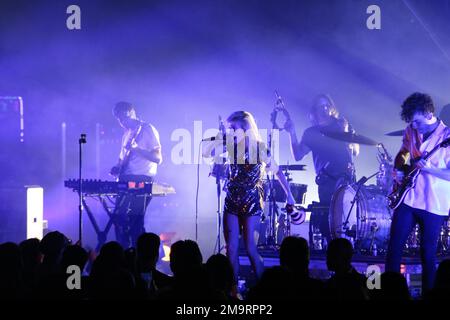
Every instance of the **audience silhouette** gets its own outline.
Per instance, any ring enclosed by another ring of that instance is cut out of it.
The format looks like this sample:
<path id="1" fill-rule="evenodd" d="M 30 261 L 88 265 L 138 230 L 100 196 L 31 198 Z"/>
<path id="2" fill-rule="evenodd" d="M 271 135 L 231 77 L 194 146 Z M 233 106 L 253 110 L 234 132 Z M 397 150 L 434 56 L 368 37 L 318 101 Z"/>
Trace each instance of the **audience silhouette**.
<path id="1" fill-rule="evenodd" d="M 450 300 L 450 259 L 445 260 L 441 261 L 437 270 L 435 284 L 432 290 L 425 297 L 426 299 L 431 300 Z"/>
<path id="2" fill-rule="evenodd" d="M 335 273 L 326 283 L 326 294 L 327 298 L 335 300 L 368 300 L 368 295 L 366 282 L 367 281 L 365 276 L 357 272 L 351 263 L 353 255 L 353 247 L 350 241 L 344 238 L 335 238 L 328 244 L 326 261 L 328 269 Z"/>
<path id="3" fill-rule="evenodd" d="M 170 251 L 170 266 L 173 276 L 164 273 L 157 269 L 161 247 L 161 241 L 158 235 L 153 233 L 144 233 L 139 236 L 135 247 L 124 250 L 118 242 L 112 241 L 104 244 L 97 256 L 78 245 L 71 245 L 69 239 L 62 233 L 56 231 L 46 234 L 42 240 L 34 239 L 23 240 L 19 245 L 9 242 L 0 244 L 0 299 L 49 299 L 82 300 L 141 299 L 161 301 L 204 302 L 237 302 L 244 297 L 238 295 L 237 282 L 229 259 L 221 254 L 213 254 L 204 265 L 201 251 L 197 243 L 191 240 L 180 240 L 172 244 Z M 357 272 L 352 264 L 353 246 L 346 238 L 333 239 L 327 247 L 326 264 L 331 276 L 326 282 L 310 277 L 310 252 L 308 243 L 304 238 L 293 236 L 285 237 L 279 249 L 280 265 L 266 269 L 262 276 L 244 298 L 249 302 L 266 301 L 306 301 L 341 300 L 407 301 L 412 300 L 406 279 L 402 274 L 390 272 L 382 273 L 380 280 L 380 289 L 368 290 L 366 276 Z M 434 288 L 422 298 L 428 300 L 444 300 L 450 298 L 450 260 L 443 260 L 439 265 Z M 67 285 L 73 275 L 73 267 L 79 271 L 80 279 L 80 288 L 74 290 Z M 87 265 L 89 260 L 92 264 L 90 271 Z"/>
<path id="4" fill-rule="evenodd" d="M 283 239 L 280 249 L 280 265 L 290 271 L 292 274 L 295 290 L 295 296 L 298 298 L 312 300 L 320 299 L 323 297 L 324 285 L 322 281 L 314 279 L 309 276 L 309 266 L 310 260 L 309 247 L 308 243 L 305 239 L 300 237 L 289 236 Z"/>

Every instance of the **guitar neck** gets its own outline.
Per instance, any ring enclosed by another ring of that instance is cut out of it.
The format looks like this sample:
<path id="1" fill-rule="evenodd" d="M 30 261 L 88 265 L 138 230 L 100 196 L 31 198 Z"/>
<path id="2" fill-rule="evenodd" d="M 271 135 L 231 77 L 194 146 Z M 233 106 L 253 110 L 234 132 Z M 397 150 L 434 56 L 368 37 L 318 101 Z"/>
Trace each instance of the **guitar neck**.
<path id="1" fill-rule="evenodd" d="M 143 127 L 143 123 L 141 123 L 133 136 L 127 144 L 128 145 L 130 145 L 130 148 L 128 148 L 121 163 L 120 167 L 120 171 L 119 176 L 122 175 L 124 171 L 128 165 L 129 159 L 130 161 L 131 146 L 137 139 L 141 132 Z"/>
<path id="2" fill-rule="evenodd" d="M 437 145 L 428 153 L 427 154 L 423 159 L 426 160 L 428 160 L 435 152 L 441 148 L 441 145 L 439 144 Z"/>
<path id="3" fill-rule="evenodd" d="M 442 147 L 442 143 L 439 143 L 429 152 L 423 157 L 423 160 L 427 161 L 432 155 Z M 410 172 L 409 176 L 412 176 L 416 174 L 421 169 L 415 168 Z"/>

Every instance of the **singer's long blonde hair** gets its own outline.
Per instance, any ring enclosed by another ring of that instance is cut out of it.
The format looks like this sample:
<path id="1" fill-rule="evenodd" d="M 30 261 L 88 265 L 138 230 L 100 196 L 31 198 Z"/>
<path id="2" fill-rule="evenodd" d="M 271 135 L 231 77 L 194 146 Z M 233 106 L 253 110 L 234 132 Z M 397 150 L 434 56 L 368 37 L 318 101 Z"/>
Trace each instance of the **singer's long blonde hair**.
<path id="1" fill-rule="evenodd" d="M 232 126 L 235 124 L 240 128 L 245 131 L 246 135 L 253 140 L 259 142 L 263 142 L 261 137 L 255 120 L 253 116 L 250 112 L 244 111 L 236 111 L 231 114 L 227 119 L 227 123 Z"/>

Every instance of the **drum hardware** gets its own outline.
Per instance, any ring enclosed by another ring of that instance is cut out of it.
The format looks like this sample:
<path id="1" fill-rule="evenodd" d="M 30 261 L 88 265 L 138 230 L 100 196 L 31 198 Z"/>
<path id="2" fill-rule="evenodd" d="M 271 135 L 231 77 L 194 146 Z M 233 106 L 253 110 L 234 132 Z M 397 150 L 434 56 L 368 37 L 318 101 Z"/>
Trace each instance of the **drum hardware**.
<path id="1" fill-rule="evenodd" d="M 320 251 L 324 250 L 325 246 L 323 242 L 324 239 L 321 232 L 319 228 L 314 228 L 312 244 L 312 249 L 316 251 Z"/>
<path id="2" fill-rule="evenodd" d="M 292 213 L 288 214 L 285 208 L 280 208 L 278 203 L 284 203 L 286 200 L 286 195 L 279 181 L 272 178 L 269 180 L 265 180 L 264 187 L 265 194 L 264 198 L 268 206 L 268 211 L 266 216 L 262 216 L 261 222 L 267 222 L 267 227 L 265 230 L 265 245 L 272 246 L 281 243 L 282 239 L 290 234 L 290 228 L 291 224 L 296 225 L 300 225 L 305 221 L 306 215 L 306 211 L 302 206 L 305 201 L 307 189 L 307 185 L 294 183 L 290 183 L 289 185 L 295 201 L 294 210 Z M 289 172 L 285 173 L 287 176 L 287 180 L 290 179 Z"/>
<path id="3" fill-rule="evenodd" d="M 328 224 L 328 216 L 330 209 L 329 205 L 324 205 L 318 202 L 313 202 L 305 208 L 300 206 L 298 209 L 300 212 L 304 212 L 306 217 L 306 212 L 310 212 L 309 230 L 308 233 L 309 243 L 311 251 L 322 252 L 326 249 L 328 244 L 331 239 Z"/>
<path id="4" fill-rule="evenodd" d="M 371 225 L 371 231 L 372 237 L 371 235 L 371 240 L 369 248 L 369 252 L 371 252 L 375 257 L 377 254 L 377 250 L 375 240 L 375 236 L 379 229 L 379 227 L 376 222 L 373 222 Z"/>
<path id="5" fill-rule="evenodd" d="M 290 227 L 291 223 L 296 224 L 300 224 L 304 222 L 306 213 L 300 210 L 295 210 L 290 214 L 280 214 L 277 202 L 286 202 L 286 195 L 279 181 L 275 179 L 273 174 L 267 174 L 267 179 L 264 185 L 265 196 L 264 197 L 265 201 L 268 202 L 268 212 L 267 217 L 262 217 L 261 222 L 266 222 L 267 226 L 265 233 L 265 242 L 261 245 L 272 247 L 276 247 L 280 241 L 280 237 L 290 235 Z M 277 125 L 277 116 L 279 112 L 282 112 L 286 118 L 286 122 L 290 117 L 285 107 L 281 97 L 276 90 L 275 93 L 277 99 L 276 104 L 271 114 L 272 129 L 276 129 L 283 130 L 284 126 Z M 303 185 L 290 183 L 290 188 L 296 203 L 302 204 L 304 203 L 307 186 Z M 287 165 L 279 165 L 279 170 L 282 170 L 288 182 L 292 181 L 290 170 L 297 171 L 306 170 L 304 165 Z M 272 130 L 268 138 L 268 149 L 271 150 L 272 144 Z M 283 234 L 279 234 L 280 228 L 283 228 Z M 286 211 L 284 208 L 280 211 Z"/>
<path id="6" fill-rule="evenodd" d="M 278 180 L 270 180 L 272 181 L 265 180 L 264 185 L 264 189 L 265 195 L 264 197 L 265 201 L 269 201 L 270 191 L 272 191 L 276 202 L 286 202 L 286 195 L 283 188 Z M 307 189 L 307 185 L 295 183 L 290 182 L 290 189 L 293 195 L 296 204 L 304 204 L 306 197 Z"/>
<path id="7" fill-rule="evenodd" d="M 450 223 L 448 217 L 444 222 L 441 227 L 440 235 L 438 241 L 438 247 L 437 254 L 443 256 L 448 256 L 450 253 Z M 421 243 L 420 242 L 420 229 L 418 224 L 416 224 L 413 229 L 413 230 L 409 236 L 405 247 L 404 254 L 410 256 L 417 256 L 419 253 Z"/>
<path id="8" fill-rule="evenodd" d="M 379 161 L 382 161 L 391 163 L 393 160 L 391 156 L 388 152 L 383 143 L 379 143 L 377 146 L 379 154 L 378 153 L 378 157 Z"/>
<path id="9" fill-rule="evenodd" d="M 353 243 L 356 252 L 367 255 L 377 255 L 386 253 L 389 236 L 391 217 L 391 212 L 388 206 L 385 193 L 375 185 L 364 185 L 365 179 L 358 183 L 350 185 L 345 185 L 338 188 L 333 196 L 330 207 L 329 224 L 332 238 L 344 237 Z M 355 201 L 351 210 L 352 201 Z M 346 222 L 346 228 L 342 227 Z"/>
<path id="10" fill-rule="evenodd" d="M 342 223 L 342 228 L 343 232 L 348 230 L 349 219 L 355 204 L 359 203 L 360 199 L 359 194 L 362 186 L 370 179 L 378 174 L 378 172 L 374 174 L 373 174 L 367 178 L 367 177 L 363 176 L 358 182 L 356 182 L 357 189 L 354 197 L 352 201 L 351 200 L 351 205 L 345 220 L 343 224 Z M 356 211 L 357 209 L 356 215 L 357 221 L 362 220 L 359 213 L 359 207 L 357 204 Z M 356 234 L 358 230 L 356 228 Z"/>
<path id="11" fill-rule="evenodd" d="M 379 163 L 379 172 L 377 175 L 377 186 L 378 186 L 387 193 L 390 192 L 393 184 L 393 177 L 392 173 L 393 171 L 392 158 L 385 147 L 381 142 L 377 147 L 378 150 L 377 159 Z"/>
<path id="12" fill-rule="evenodd" d="M 438 251 L 443 255 L 449 254 L 450 252 L 449 250 L 450 240 L 449 236 L 450 234 L 448 227 L 447 220 L 446 222 L 441 228 L 440 236 L 439 240 Z"/>
<path id="13" fill-rule="evenodd" d="M 265 236 L 266 241 L 265 245 L 271 247 L 276 245 L 276 241 L 277 235 L 276 236 L 277 227 L 277 223 L 276 218 L 279 216 L 278 207 L 276 200 L 276 191 L 273 185 L 275 180 L 267 175 L 269 188 L 268 193 L 269 210 L 268 217 L 268 227 L 266 230 L 266 238 Z"/>
<path id="14" fill-rule="evenodd" d="M 266 228 L 265 237 L 265 246 L 273 247 L 276 246 L 277 233 L 277 223 L 276 219 L 279 215 L 278 208 L 276 201 L 276 191 L 274 185 L 275 177 L 274 179 L 274 174 L 269 175 L 267 172 L 268 200 L 269 204 L 268 223 L 268 228 Z M 282 111 L 282 106 L 284 109 L 284 104 L 281 98 L 275 90 L 276 99 L 277 97 L 276 105 L 273 110 L 271 114 L 272 129 L 280 129 L 282 128 L 276 123 L 278 112 Z M 268 139 L 268 150 L 272 150 L 272 131 L 269 132 Z"/>
<path id="15" fill-rule="evenodd" d="M 384 135 L 388 136 L 403 136 L 405 132 L 405 130 L 403 129 L 401 130 L 400 130 L 389 132 Z"/>
<path id="16" fill-rule="evenodd" d="M 321 133 L 326 136 L 336 140 L 344 141 L 345 142 L 359 144 L 364 145 L 375 146 L 379 145 L 379 143 L 372 139 L 362 135 L 357 134 L 352 132 L 334 131 L 325 130 L 321 130 Z"/>
<path id="17" fill-rule="evenodd" d="M 352 229 L 348 229 L 344 231 L 336 231 L 336 233 L 338 233 L 354 239 L 356 239 L 356 230 L 353 225 L 353 228 Z"/>

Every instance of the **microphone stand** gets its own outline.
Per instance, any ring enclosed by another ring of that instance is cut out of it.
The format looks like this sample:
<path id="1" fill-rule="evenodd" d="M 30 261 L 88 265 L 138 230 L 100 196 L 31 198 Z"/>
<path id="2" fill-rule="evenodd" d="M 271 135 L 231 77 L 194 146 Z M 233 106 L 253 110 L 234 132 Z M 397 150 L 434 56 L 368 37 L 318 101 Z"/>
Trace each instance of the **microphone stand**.
<path id="1" fill-rule="evenodd" d="M 217 174 L 216 177 L 216 182 L 217 202 L 217 245 L 218 245 L 217 249 L 217 253 L 220 254 L 221 250 L 221 205 L 222 207 L 221 200 L 221 178 L 219 174 Z"/>
<path id="2" fill-rule="evenodd" d="M 79 239 L 78 241 L 80 246 L 82 246 L 82 220 L 83 206 L 84 198 L 83 200 L 82 179 L 82 145 L 86 143 L 86 134 L 81 134 L 79 141 L 79 193 L 79 203 L 78 207 L 79 211 L 79 233 L 78 237 Z"/>
<path id="3" fill-rule="evenodd" d="M 277 223 L 276 219 L 279 215 L 276 200 L 274 181 L 275 181 L 274 174 L 272 174 L 272 179 L 268 173 L 267 175 L 268 187 L 269 212 L 268 215 L 269 219 L 269 223 L 268 227 L 265 232 L 266 238 L 265 246 L 271 246 L 275 247 L 277 244 L 278 236 Z M 268 135 L 268 150 L 272 153 L 272 130 L 280 129 L 277 124 L 276 119 L 277 113 L 280 109 L 277 105 L 273 110 L 271 114 L 272 129 Z M 280 95 L 275 90 L 275 95 L 277 99 L 277 104 L 279 103 L 281 105 L 281 110 L 286 114 L 284 103 Z"/>
<path id="4" fill-rule="evenodd" d="M 378 174 L 378 172 L 377 172 L 367 178 L 363 177 L 361 180 L 356 183 L 357 187 L 355 195 L 351 203 L 351 205 L 349 211 L 343 224 L 342 225 L 342 230 L 348 230 L 347 224 L 348 226 L 350 216 L 354 206 L 358 201 L 359 203 L 359 194 L 362 187 L 367 181 Z M 359 215 L 359 208 L 358 204 L 356 208 L 357 210 L 357 222 L 358 222 L 360 218 Z M 357 239 L 358 229 L 356 229 L 356 233 L 354 237 L 356 241 Z M 355 227 L 358 228 L 358 223 Z"/>
<path id="5" fill-rule="evenodd" d="M 278 215 L 278 207 L 276 203 L 276 197 L 275 193 L 276 191 L 274 185 L 274 177 L 271 178 L 269 174 L 267 174 L 267 178 L 269 186 L 269 214 L 268 212 L 269 219 L 269 223 L 268 228 L 266 231 L 266 246 L 276 246 L 276 218 Z M 272 132 L 270 132 L 268 136 L 268 150 L 272 150 Z"/>
<path id="6" fill-rule="evenodd" d="M 222 206 L 221 196 L 222 188 L 221 179 L 227 179 L 226 175 L 227 173 L 225 165 L 225 160 L 222 156 L 222 163 L 220 164 L 215 163 L 213 166 L 213 171 L 211 172 L 215 175 L 216 181 L 217 207 L 217 236 L 216 240 L 217 246 L 217 253 L 220 254 L 221 252 L 221 232 L 222 214 L 221 210 Z M 220 122 L 219 129 L 225 136 L 225 127 L 224 129 L 221 116 L 219 116 L 219 124 Z M 226 150 L 226 139 L 224 139 L 222 145 L 222 155 Z"/>

